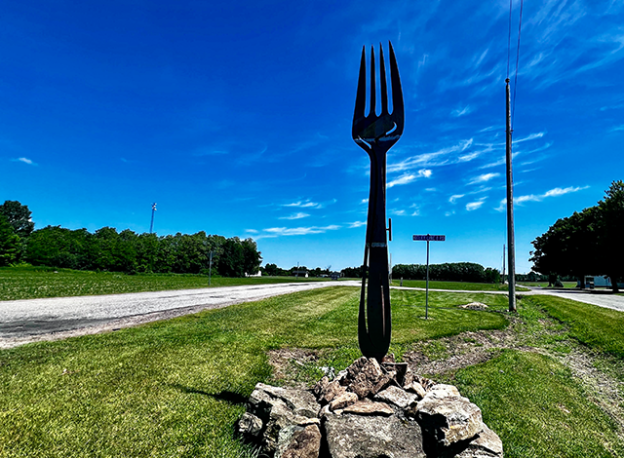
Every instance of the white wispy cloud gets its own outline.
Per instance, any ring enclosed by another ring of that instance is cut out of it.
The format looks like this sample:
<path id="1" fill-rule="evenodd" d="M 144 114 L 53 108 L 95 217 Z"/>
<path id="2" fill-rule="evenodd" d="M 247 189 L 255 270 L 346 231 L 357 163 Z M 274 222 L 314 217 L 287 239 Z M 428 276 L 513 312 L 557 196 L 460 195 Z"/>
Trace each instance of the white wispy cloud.
<path id="1" fill-rule="evenodd" d="M 310 216 L 309 214 L 301 212 L 300 212 L 287 216 L 280 217 L 279 219 L 292 220 L 302 219 Z"/>
<path id="2" fill-rule="evenodd" d="M 479 208 L 483 205 L 484 201 L 482 200 L 480 201 L 471 202 L 467 204 L 466 205 L 466 210 L 469 211 L 473 211 Z"/>
<path id="3" fill-rule="evenodd" d="M 474 184 L 487 182 L 501 175 L 499 174 L 501 173 L 486 173 L 488 174 L 483 174 L 473 178 L 473 179 L 468 182 L 469 185 Z"/>
<path id="4" fill-rule="evenodd" d="M 263 238 L 267 238 L 285 236 L 293 236 L 315 234 L 320 234 L 324 233 L 328 231 L 340 229 L 342 227 L 338 225 L 328 225 L 330 226 L 318 227 L 320 226 L 302 227 L 291 228 L 281 227 L 277 227 L 264 229 L 263 233 L 256 237 L 258 239 Z"/>
<path id="5" fill-rule="evenodd" d="M 423 169 L 415 173 L 406 173 L 395 179 L 391 181 L 387 184 L 387 189 L 398 185 L 402 185 L 410 183 L 421 177 L 429 178 L 432 174 L 432 171 L 428 169 Z"/>
<path id="6" fill-rule="evenodd" d="M 514 204 L 520 205 L 526 202 L 539 202 L 549 197 L 557 197 L 589 188 L 589 186 L 579 186 L 577 187 L 572 186 L 564 188 L 554 188 L 542 194 L 533 194 L 518 196 L 513 198 Z M 498 211 L 502 211 L 506 209 L 507 199 L 502 199 L 500 205 L 495 209 Z"/>
<path id="7" fill-rule="evenodd" d="M 356 222 L 347 223 L 349 224 L 348 228 L 357 228 L 366 225 L 366 222 L 364 221 L 354 221 Z"/>
<path id="8" fill-rule="evenodd" d="M 309 208 L 319 208 L 321 204 L 307 200 L 303 201 L 299 201 L 285 204 L 283 204 L 284 207 L 288 207 Z"/>
<path id="9" fill-rule="evenodd" d="M 460 117 L 468 114 L 473 111 L 472 110 L 469 104 L 466 106 L 460 109 L 456 109 L 451 112 L 451 116 L 456 117 Z"/>
<path id="10" fill-rule="evenodd" d="M 254 229 L 246 229 L 247 234 L 248 233 L 255 234 L 259 233 L 259 231 Z"/>
<path id="11" fill-rule="evenodd" d="M 456 201 L 457 200 L 465 196 L 465 194 L 456 194 L 458 195 L 453 195 L 449 198 L 449 202 L 451 203 L 455 203 Z"/>
<path id="12" fill-rule="evenodd" d="M 20 162 L 30 165 L 36 165 L 36 163 L 30 159 L 25 157 L 21 157 L 19 158 L 13 159 L 13 161 Z"/>
<path id="13" fill-rule="evenodd" d="M 387 169 L 388 173 L 401 172 L 423 167 L 429 167 L 446 165 L 459 162 L 456 153 L 460 153 L 465 151 L 473 145 L 473 138 L 461 141 L 455 145 L 439 149 L 434 152 L 415 155 L 407 158 L 397 163 L 389 164 Z"/>

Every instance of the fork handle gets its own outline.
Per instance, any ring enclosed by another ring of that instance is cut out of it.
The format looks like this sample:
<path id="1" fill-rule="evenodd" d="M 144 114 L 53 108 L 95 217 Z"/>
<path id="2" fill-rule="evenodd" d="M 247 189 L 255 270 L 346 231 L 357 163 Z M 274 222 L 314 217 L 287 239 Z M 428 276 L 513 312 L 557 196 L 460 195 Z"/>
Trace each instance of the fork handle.
<path id="1" fill-rule="evenodd" d="M 391 334 L 391 317 L 388 266 L 388 257 L 386 233 L 385 191 L 386 187 L 386 168 L 385 153 L 381 154 L 371 154 L 371 184 L 369 197 L 368 216 L 362 294 L 361 293 L 358 326 L 358 338 L 362 354 L 367 357 L 373 357 L 381 361 L 389 349 Z M 368 285 L 365 285 L 367 268 L 368 266 Z M 366 298 L 364 292 L 366 286 Z"/>

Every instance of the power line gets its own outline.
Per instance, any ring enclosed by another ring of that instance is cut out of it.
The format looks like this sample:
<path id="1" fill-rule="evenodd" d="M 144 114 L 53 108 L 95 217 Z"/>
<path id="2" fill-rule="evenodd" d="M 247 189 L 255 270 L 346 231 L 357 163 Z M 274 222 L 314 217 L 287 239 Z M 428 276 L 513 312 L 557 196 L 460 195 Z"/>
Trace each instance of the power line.
<path id="1" fill-rule="evenodd" d="M 506 77 L 509 78 L 510 60 L 510 53 L 511 33 L 512 11 L 513 4 L 513 0 L 510 0 L 509 16 L 508 35 L 508 44 L 507 65 L 507 72 Z"/>
<path id="2" fill-rule="evenodd" d="M 512 106 L 512 133 L 513 131 L 513 125 L 515 118 L 515 108 L 516 96 L 517 82 L 519 63 L 520 48 L 521 38 L 522 20 L 523 10 L 523 0 L 521 0 L 521 3 L 519 19 L 518 36 L 517 47 L 516 64 L 514 82 L 514 90 Z"/>

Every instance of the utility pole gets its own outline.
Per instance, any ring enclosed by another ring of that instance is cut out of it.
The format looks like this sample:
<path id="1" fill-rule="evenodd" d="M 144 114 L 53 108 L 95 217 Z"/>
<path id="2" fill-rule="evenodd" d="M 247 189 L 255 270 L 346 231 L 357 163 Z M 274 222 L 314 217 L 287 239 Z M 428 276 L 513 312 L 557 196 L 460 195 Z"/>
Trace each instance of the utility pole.
<path id="1" fill-rule="evenodd" d="M 154 214 L 156 210 L 156 203 L 153 203 L 152 207 L 151 222 L 150 227 L 150 231 L 149 233 L 151 234 L 153 230 Z"/>
<path id="2" fill-rule="evenodd" d="M 508 273 L 509 295 L 509 312 L 516 312 L 515 277 L 515 254 L 514 231 L 513 200 L 513 186 L 512 163 L 512 135 L 511 122 L 509 78 L 506 78 L 506 170 L 507 192 L 507 225 L 508 247 Z"/>

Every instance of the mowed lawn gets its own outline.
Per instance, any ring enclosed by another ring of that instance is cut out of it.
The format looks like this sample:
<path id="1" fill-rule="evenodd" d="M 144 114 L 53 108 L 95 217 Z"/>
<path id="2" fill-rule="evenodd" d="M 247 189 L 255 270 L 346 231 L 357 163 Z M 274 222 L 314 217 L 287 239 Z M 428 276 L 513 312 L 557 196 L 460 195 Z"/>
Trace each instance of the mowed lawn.
<path id="1" fill-rule="evenodd" d="M 180 274 L 147 274 L 127 275 L 122 273 L 110 272 L 81 271 L 68 269 L 56 269 L 44 267 L 8 267 L 0 268 L 0 300 L 32 299 L 37 298 L 111 294 L 201 288 L 225 286 L 251 285 L 308 281 L 327 281 L 327 278 L 264 277 L 239 278 L 211 277 L 202 275 Z"/>
<path id="2" fill-rule="evenodd" d="M 359 288 L 339 287 L 303 292 L 201 313 L 106 334 L 87 336 L 54 342 L 32 344 L 0 352 L 0 456 L 83 457 L 152 457 L 252 457 L 252 451 L 233 436 L 234 424 L 245 409 L 245 401 L 257 382 L 270 381 L 272 373 L 267 357 L 268 350 L 290 347 L 317 349 L 327 348 L 358 357 L 357 336 Z M 423 320 L 424 308 L 397 305 L 394 309 L 393 350 L 398 353 L 411 342 L 449 335 L 468 330 L 504 328 L 508 320 L 501 314 L 441 309 L 428 323 Z M 459 302 L 477 300 L 504 308 L 504 297 L 475 294 L 455 299 Z M 422 293 L 413 293 L 414 302 L 422 301 Z"/>
<path id="3" fill-rule="evenodd" d="M 301 369 L 303 379 L 312 381 L 329 362 L 338 371 L 360 356 L 357 344 L 357 323 L 359 288 L 333 287 L 282 296 L 104 334 L 80 337 L 61 341 L 32 344 L 0 352 L 0 457 L 255 457 L 254 451 L 234 436 L 234 424 L 244 411 L 246 400 L 257 382 L 276 383 L 268 357 L 269 351 L 285 348 L 300 348 L 318 351 L 321 359 Z M 624 450 L 615 422 L 587 398 L 586 393 L 569 369 L 541 351 L 547 347 L 542 329 L 557 310 L 571 310 L 555 322 L 560 346 L 577 335 L 594 350 L 621 359 L 615 338 L 624 341 L 624 330 L 614 325 L 607 341 L 598 341 L 590 336 L 605 333 L 600 309 L 586 314 L 571 301 L 557 302 L 541 296 L 519 300 L 518 315 L 511 318 L 507 312 L 507 296 L 482 293 L 430 292 L 429 320 L 424 320 L 424 291 L 392 290 L 393 338 L 391 350 L 399 357 L 425 341 L 434 346 L 444 338 L 470 331 L 506 330 L 526 334 L 521 348 L 493 352 L 491 360 L 446 375 L 441 380 L 457 384 L 461 392 L 482 408 L 485 421 L 502 437 L 507 457 L 624 457 Z M 489 305 L 489 312 L 463 310 L 455 306 L 475 301 Z M 582 329 L 575 330 L 576 314 L 587 321 Z M 607 316 L 622 322 L 624 314 Z M 595 312 L 595 319 L 586 318 Z"/>
<path id="4" fill-rule="evenodd" d="M 508 291 L 510 286 L 497 283 L 479 283 L 429 280 L 429 289 L 461 290 L 474 291 Z M 402 280 L 394 278 L 392 281 L 392 286 L 401 286 L 401 282 L 403 287 L 422 288 L 426 288 L 426 280 Z M 517 285 L 516 288 L 517 291 L 528 291 L 528 289 Z"/>

